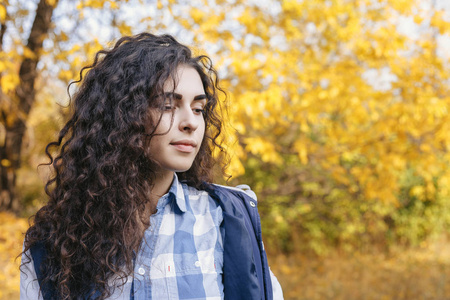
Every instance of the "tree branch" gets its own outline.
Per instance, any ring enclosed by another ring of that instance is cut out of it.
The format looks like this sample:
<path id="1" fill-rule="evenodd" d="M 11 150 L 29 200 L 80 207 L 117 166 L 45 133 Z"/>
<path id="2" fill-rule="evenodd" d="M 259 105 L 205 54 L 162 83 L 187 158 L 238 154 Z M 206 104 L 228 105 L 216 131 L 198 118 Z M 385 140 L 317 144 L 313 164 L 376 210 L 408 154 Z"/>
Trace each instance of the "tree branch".
<path id="1" fill-rule="evenodd" d="M 43 42 L 50 28 L 52 15 L 54 7 L 48 4 L 46 0 L 40 0 L 36 12 L 36 16 L 28 39 L 27 46 L 33 53 L 33 57 L 25 57 L 20 67 L 19 73 L 20 83 L 16 90 L 19 102 L 19 107 L 21 111 L 28 115 L 35 99 L 35 91 L 34 84 L 38 74 L 36 71 L 39 58 L 43 46 Z"/>

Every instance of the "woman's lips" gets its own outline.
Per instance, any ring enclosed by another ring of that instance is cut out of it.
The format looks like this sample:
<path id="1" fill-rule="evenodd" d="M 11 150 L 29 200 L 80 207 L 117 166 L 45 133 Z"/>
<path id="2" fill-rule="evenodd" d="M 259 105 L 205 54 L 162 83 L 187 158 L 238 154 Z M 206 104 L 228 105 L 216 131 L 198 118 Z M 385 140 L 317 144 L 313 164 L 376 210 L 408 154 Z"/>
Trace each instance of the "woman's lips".
<path id="1" fill-rule="evenodd" d="M 189 153 L 194 151 L 195 147 L 193 145 L 189 144 L 170 144 L 175 147 L 178 151 L 183 152 Z"/>
<path id="2" fill-rule="evenodd" d="M 193 152 L 195 149 L 196 145 L 195 141 L 187 140 L 179 140 L 181 141 L 177 141 L 170 144 L 175 147 L 178 151 L 188 153 Z"/>

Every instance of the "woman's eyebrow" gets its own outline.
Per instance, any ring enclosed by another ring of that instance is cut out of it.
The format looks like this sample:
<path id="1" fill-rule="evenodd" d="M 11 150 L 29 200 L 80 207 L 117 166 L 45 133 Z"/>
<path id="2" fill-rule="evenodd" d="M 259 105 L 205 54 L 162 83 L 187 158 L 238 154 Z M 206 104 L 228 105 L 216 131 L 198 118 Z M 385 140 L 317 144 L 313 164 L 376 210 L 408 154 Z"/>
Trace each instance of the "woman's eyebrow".
<path id="1" fill-rule="evenodd" d="M 195 96 L 193 100 L 202 100 L 207 99 L 207 96 L 204 94 L 199 95 Z"/>
<path id="2" fill-rule="evenodd" d="M 169 98 L 173 98 L 179 100 L 180 100 L 184 97 L 182 95 L 174 92 L 165 92 L 164 95 L 164 97 Z M 201 94 L 194 97 L 193 101 L 207 99 L 207 96 L 205 94 Z"/>
<path id="3" fill-rule="evenodd" d="M 183 99 L 182 98 L 182 95 L 177 93 L 171 92 L 164 92 L 164 94 L 163 94 L 165 98 L 173 98 L 179 100 Z"/>

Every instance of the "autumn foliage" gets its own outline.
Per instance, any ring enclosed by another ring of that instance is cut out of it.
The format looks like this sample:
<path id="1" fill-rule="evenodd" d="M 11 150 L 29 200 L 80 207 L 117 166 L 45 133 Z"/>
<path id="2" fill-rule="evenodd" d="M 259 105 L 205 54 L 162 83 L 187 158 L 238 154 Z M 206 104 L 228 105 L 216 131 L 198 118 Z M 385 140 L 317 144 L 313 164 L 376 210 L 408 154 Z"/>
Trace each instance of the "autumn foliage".
<path id="1" fill-rule="evenodd" d="M 13 214 L 2 212 L 0 212 L 0 292 L 0 299 L 17 299 L 19 294 L 19 281 L 20 275 L 19 271 L 20 259 L 16 259 L 21 250 L 23 237 L 23 234 L 28 227 L 28 223 L 25 219 L 17 218 Z"/>
<path id="2" fill-rule="evenodd" d="M 285 251 L 302 244 L 318 253 L 326 250 L 325 244 L 351 246 L 367 243 L 392 243 L 417 244 L 448 225 L 450 187 L 449 150 L 450 142 L 450 110 L 449 57 L 439 46 L 442 39 L 450 39 L 450 12 L 422 1 L 353 1 L 335 0 L 331 1 L 273 1 L 266 4 L 244 5 L 238 2 L 232 5 L 218 1 L 218 7 L 190 10 L 190 21 L 185 21 L 184 27 L 194 28 L 196 41 L 207 41 L 219 46 L 218 56 L 226 71 L 226 86 L 232 96 L 230 114 L 238 142 L 234 174 L 244 174 L 236 180 L 251 183 L 262 199 L 267 231 Z"/>
<path id="3" fill-rule="evenodd" d="M 450 221 L 450 26 L 450 10 L 443 1 L 397 0 L 343 0 L 191 1 L 158 0 L 149 4 L 144 1 L 79 0 L 41 1 L 54 8 L 52 23 L 40 53 L 32 52 L 26 43 L 32 17 L 37 7 L 20 0 L 0 3 L 1 38 L 0 67 L 0 147 L 5 147 L 11 122 L 22 120 L 26 125 L 19 168 L 12 157 L 0 156 L 2 174 L 17 174 L 17 197 L 22 213 L 29 214 L 43 201 L 42 182 L 36 175 L 36 165 L 44 161 L 43 147 L 53 139 L 67 111 L 56 103 L 67 104 L 65 89 L 68 82 L 78 78 L 78 71 L 91 61 L 95 52 L 120 36 L 144 31 L 173 33 L 181 42 L 193 45 L 195 51 L 208 53 L 219 71 L 223 86 L 228 92 L 228 129 L 224 141 L 232 158 L 228 171 L 232 176 L 229 184 L 247 183 L 258 194 L 267 250 L 272 253 L 324 255 L 335 249 L 349 253 L 356 251 L 388 251 L 394 246 L 423 246 L 449 229 Z M 17 88 L 21 83 L 19 71 L 22 62 L 27 59 L 39 59 L 35 88 L 36 100 L 29 114 L 24 114 L 17 96 Z"/>

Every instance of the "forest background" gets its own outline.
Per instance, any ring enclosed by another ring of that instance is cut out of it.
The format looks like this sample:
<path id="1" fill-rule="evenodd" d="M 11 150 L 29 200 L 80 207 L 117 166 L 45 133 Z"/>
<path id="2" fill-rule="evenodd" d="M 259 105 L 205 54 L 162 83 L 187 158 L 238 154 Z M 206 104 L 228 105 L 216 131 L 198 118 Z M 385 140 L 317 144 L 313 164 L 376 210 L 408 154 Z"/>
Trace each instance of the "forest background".
<path id="1" fill-rule="evenodd" d="M 257 194 L 265 242 L 271 266 L 283 286 L 286 299 L 450 299 L 450 242 L 447 237 L 450 226 L 450 2 L 443 0 L 228 0 L 127 0 L 0 0 L 0 299 L 18 299 L 19 259 L 15 259 L 20 252 L 29 217 L 46 201 L 43 186 L 49 174 L 48 168 L 36 166 L 47 161 L 44 152 L 45 145 L 54 140 L 68 112 L 66 87 L 70 81 L 78 79 L 80 69 L 91 62 L 96 52 L 121 36 L 147 31 L 154 33 L 170 33 L 180 41 L 192 45 L 195 53 L 206 53 L 211 56 L 228 94 L 228 129 L 224 141 L 231 156 L 228 172 L 232 177 L 227 184 L 249 184 Z"/>

